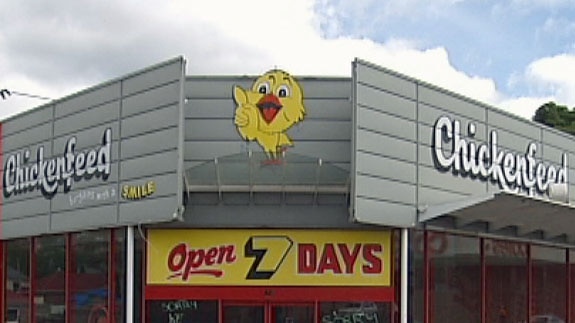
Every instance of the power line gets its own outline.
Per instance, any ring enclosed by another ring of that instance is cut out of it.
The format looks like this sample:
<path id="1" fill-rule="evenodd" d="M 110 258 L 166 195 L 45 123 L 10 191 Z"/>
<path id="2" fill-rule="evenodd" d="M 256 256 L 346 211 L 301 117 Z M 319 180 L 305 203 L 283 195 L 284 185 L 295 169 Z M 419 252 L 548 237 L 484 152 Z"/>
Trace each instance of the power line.
<path id="1" fill-rule="evenodd" d="M 51 100 L 51 98 L 46 97 L 38 95 L 23 92 L 15 91 L 11 91 L 7 89 L 0 89 L 0 97 L 4 100 L 5 100 L 10 96 L 14 95 L 17 96 L 21 96 L 25 97 L 38 99 L 43 100 Z"/>

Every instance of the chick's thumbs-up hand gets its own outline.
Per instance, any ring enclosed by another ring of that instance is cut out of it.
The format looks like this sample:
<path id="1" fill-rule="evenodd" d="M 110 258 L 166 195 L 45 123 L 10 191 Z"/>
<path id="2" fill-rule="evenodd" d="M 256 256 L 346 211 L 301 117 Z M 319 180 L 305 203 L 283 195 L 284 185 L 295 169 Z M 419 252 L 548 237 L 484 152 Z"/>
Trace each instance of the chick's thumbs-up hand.
<path id="1" fill-rule="evenodd" d="M 235 111 L 234 122 L 239 129 L 241 134 L 244 138 L 251 139 L 255 136 L 257 132 L 258 114 L 259 112 L 255 104 L 255 103 L 250 102 L 249 95 L 245 90 L 238 86 L 234 86 L 233 91 L 233 97 L 237 107 Z"/>

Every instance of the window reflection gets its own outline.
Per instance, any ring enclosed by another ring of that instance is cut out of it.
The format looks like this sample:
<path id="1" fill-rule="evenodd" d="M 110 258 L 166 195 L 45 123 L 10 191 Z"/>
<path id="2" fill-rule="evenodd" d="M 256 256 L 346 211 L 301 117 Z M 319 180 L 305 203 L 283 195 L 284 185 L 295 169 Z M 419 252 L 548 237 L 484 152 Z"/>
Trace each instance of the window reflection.
<path id="1" fill-rule="evenodd" d="M 531 246 L 532 258 L 532 291 L 531 307 L 534 316 L 531 318 L 531 322 L 564 322 L 566 317 L 566 297 L 567 293 L 565 264 L 566 262 L 566 253 L 565 249 L 555 248 L 540 246 Z"/>
<path id="2" fill-rule="evenodd" d="M 5 321 L 8 322 L 28 323 L 29 293 L 29 284 L 30 252 L 28 239 L 20 239 L 6 242 L 6 269 L 7 267 L 5 292 L 6 302 L 6 314 Z"/>
<path id="3" fill-rule="evenodd" d="M 487 323 L 514 322 L 524 322 L 527 317 L 527 289 L 528 283 L 527 244 L 510 241 L 484 239 L 484 247 L 486 270 L 486 297 L 487 299 L 486 310 Z"/>
<path id="4" fill-rule="evenodd" d="M 481 322 L 481 297 L 469 297 L 469 295 L 481 295 L 481 268 L 480 245 L 478 238 L 452 235 L 440 232 L 428 232 L 428 253 L 429 251 L 431 281 L 433 281 L 431 293 L 432 315 L 434 322 L 460 322 L 477 323 Z"/>
<path id="5" fill-rule="evenodd" d="M 35 318 L 38 323 L 54 323 L 65 322 L 65 280 L 66 274 L 65 238 L 62 234 L 55 236 L 46 236 L 35 239 L 35 252 L 36 270 L 34 274 L 36 281 L 34 296 Z"/>
<path id="6" fill-rule="evenodd" d="M 109 231 L 97 231 L 77 233 L 72 235 L 71 256 L 72 263 L 71 276 L 71 293 L 72 301 L 71 318 L 72 322 L 83 322 L 92 323 L 101 322 L 107 320 L 108 290 L 108 251 Z"/>

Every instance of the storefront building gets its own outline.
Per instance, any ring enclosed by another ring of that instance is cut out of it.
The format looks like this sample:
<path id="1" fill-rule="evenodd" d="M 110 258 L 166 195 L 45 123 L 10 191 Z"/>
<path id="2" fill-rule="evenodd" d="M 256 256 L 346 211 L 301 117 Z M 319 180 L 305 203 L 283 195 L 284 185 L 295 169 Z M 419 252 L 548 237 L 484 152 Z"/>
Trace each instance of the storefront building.
<path id="1" fill-rule="evenodd" d="M 351 64 L 351 77 L 296 77 L 275 68 L 258 76 L 186 76 L 184 58 L 176 58 L 54 101 L 0 123 L 3 179 L 0 214 L 2 292 L 0 310 L 5 322 L 171 322 L 307 323 L 460 322 L 575 322 L 575 212 L 572 206 L 575 144 L 572 137 L 445 90 L 358 59 Z"/>

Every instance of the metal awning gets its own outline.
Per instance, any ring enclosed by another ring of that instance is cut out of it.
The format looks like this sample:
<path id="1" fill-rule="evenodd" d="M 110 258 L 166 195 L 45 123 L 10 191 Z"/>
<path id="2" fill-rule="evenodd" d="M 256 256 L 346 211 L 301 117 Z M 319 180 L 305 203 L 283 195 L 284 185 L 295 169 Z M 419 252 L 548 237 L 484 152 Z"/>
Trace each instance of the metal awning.
<path id="1" fill-rule="evenodd" d="M 528 238 L 534 238 L 549 241 L 575 244 L 575 208 L 572 204 L 525 196 L 507 192 L 499 192 L 491 194 L 472 197 L 458 202 L 422 207 L 418 209 L 419 222 L 423 224 L 438 224 L 445 226 L 448 222 L 453 229 L 482 228 L 487 233 L 498 233 L 503 232 L 507 235 Z"/>
<path id="2" fill-rule="evenodd" d="M 199 193 L 217 193 L 221 201 L 223 193 L 280 193 L 309 194 L 316 196 L 320 194 L 330 194 L 341 195 L 347 201 L 350 188 L 350 171 L 325 162 L 321 159 L 292 153 L 276 159 L 271 159 L 264 153 L 254 153 L 250 152 L 246 153 L 223 156 L 194 166 L 187 169 L 184 174 L 188 194 Z"/>

